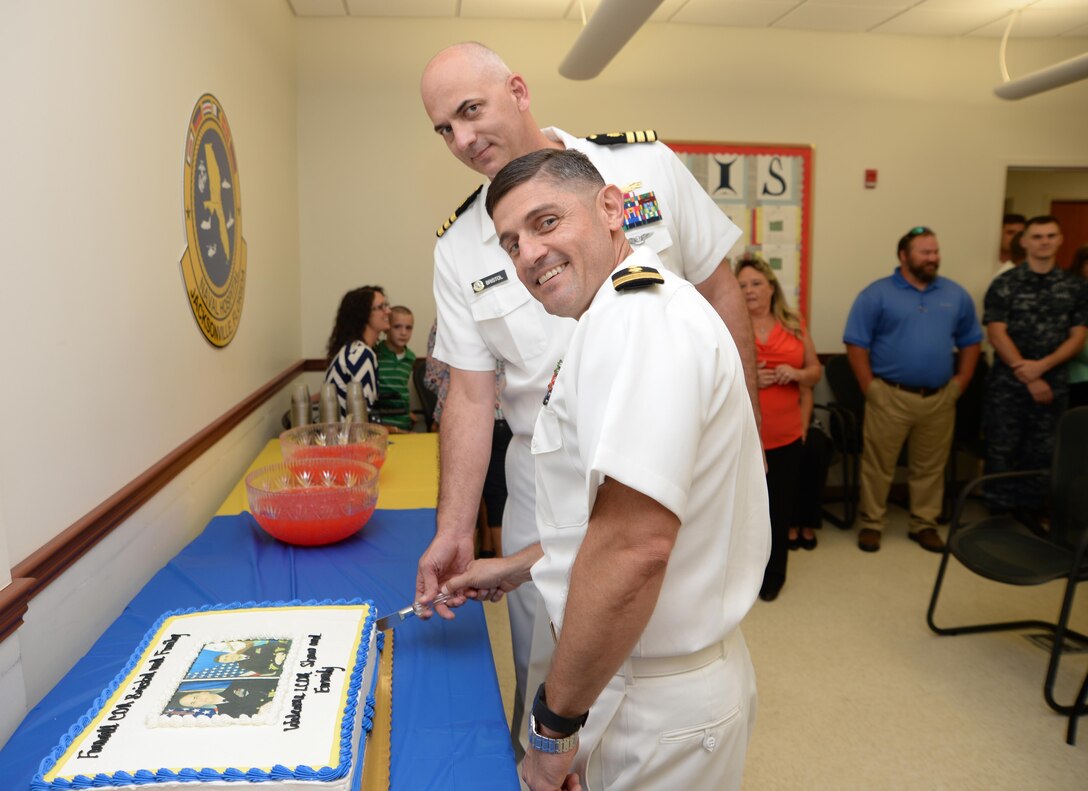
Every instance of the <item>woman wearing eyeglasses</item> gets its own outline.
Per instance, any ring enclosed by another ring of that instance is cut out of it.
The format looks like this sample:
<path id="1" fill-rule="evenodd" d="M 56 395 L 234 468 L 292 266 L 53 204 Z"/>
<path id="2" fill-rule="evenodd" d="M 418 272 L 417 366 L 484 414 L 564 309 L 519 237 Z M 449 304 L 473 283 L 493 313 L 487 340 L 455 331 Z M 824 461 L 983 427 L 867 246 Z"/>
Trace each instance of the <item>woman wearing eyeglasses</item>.
<path id="1" fill-rule="evenodd" d="M 390 309 L 381 286 L 364 286 L 347 292 L 342 298 L 327 346 L 328 365 L 325 376 L 325 382 L 334 384 L 337 390 L 341 420 L 347 415 L 347 385 L 356 380 L 361 383 L 363 394 L 369 409 L 373 409 L 378 397 L 378 366 L 374 347 L 381 333 L 390 328 Z"/>
<path id="2" fill-rule="evenodd" d="M 753 325 L 757 357 L 760 406 L 762 415 L 761 434 L 767 462 L 767 478 L 772 536 L 771 554 L 764 575 L 760 596 L 765 601 L 773 601 L 786 581 L 790 526 L 793 521 L 800 466 L 804 447 L 803 441 L 811 414 L 811 399 L 807 399 L 807 409 L 802 414 L 801 387 L 813 388 L 819 380 L 822 370 L 813 344 L 799 316 L 787 303 L 773 270 L 758 256 L 747 254 L 736 264 L 735 273 Z M 807 548 L 815 548 L 816 540 L 812 528 L 806 527 L 793 539 Z"/>

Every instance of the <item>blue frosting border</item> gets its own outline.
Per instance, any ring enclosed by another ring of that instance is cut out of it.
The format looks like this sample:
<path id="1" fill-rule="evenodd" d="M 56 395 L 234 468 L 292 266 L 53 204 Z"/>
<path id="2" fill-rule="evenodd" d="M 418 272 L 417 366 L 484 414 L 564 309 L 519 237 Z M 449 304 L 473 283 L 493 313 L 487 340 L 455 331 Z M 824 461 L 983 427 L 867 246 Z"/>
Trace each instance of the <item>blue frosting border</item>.
<path id="1" fill-rule="evenodd" d="M 295 600 L 290 601 L 236 602 L 173 610 L 164 613 L 150 628 L 126 665 L 92 704 L 88 711 L 71 727 L 51 753 L 42 761 L 30 787 L 31 791 L 70 791 L 74 789 L 106 788 L 129 784 L 138 786 L 167 782 L 195 782 L 228 781 L 260 782 L 289 780 L 328 781 L 344 777 L 350 769 L 352 739 L 363 672 L 369 654 L 369 634 L 377 617 L 373 601 L 360 599 Z M 221 773 L 211 769 L 181 769 L 177 773 L 164 768 L 154 772 L 144 769 L 131 773 L 122 771 L 112 774 L 78 775 L 70 780 L 59 778 L 47 783 L 43 778 L 64 754 L 75 739 L 79 736 L 136 666 L 153 639 L 167 619 L 175 616 L 210 611 L 277 607 L 351 606 L 367 604 L 369 608 L 349 685 L 341 726 L 340 762 L 338 766 L 315 769 L 304 764 L 292 769 L 278 764 L 269 770 L 251 769 L 245 772 L 230 767 Z M 363 727 L 367 733 L 372 729 L 373 703 L 373 683 L 364 708 Z M 379 632 L 378 650 L 384 643 Z"/>
<path id="2" fill-rule="evenodd" d="M 376 646 L 379 656 L 375 661 L 375 669 L 371 679 L 370 688 L 366 699 L 362 723 L 363 730 L 369 735 L 373 728 L 373 719 L 376 709 L 376 689 L 379 677 L 380 667 L 380 655 L 384 652 L 386 633 L 380 630 L 376 636 Z M 361 780 L 364 767 L 363 762 L 357 762 L 354 773 L 351 788 L 361 788 Z"/>

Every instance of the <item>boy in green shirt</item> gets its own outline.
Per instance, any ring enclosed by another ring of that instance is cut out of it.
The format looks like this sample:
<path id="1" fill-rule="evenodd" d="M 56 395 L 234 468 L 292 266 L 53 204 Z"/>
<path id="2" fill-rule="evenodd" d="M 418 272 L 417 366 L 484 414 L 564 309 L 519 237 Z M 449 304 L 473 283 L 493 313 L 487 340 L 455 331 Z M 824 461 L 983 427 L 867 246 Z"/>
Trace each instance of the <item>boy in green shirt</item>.
<path id="1" fill-rule="evenodd" d="M 390 327 L 384 340 L 377 345 L 379 397 L 375 408 L 383 425 L 411 432 L 414 417 L 409 410 L 409 388 L 416 356 L 407 346 L 414 327 L 413 313 L 405 306 L 396 306 L 391 309 Z"/>

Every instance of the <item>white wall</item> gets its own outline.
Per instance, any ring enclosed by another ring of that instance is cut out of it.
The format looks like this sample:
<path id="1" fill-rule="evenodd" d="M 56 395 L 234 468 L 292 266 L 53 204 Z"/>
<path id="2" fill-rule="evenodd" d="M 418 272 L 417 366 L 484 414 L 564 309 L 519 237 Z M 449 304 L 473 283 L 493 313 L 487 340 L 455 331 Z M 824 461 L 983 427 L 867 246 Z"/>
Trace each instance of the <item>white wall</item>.
<path id="1" fill-rule="evenodd" d="M 5 572 L 300 357 L 295 48 L 295 22 L 287 3 L 261 0 L 112 0 L 90 3 L 56 0 L 6 0 L 0 8 L 0 78 L 5 110 L 1 131 L 5 188 L 0 194 L 4 308 L 0 313 L 3 437 L 0 443 L 0 559 Z M 32 603 L 24 626 L 0 650 L 0 677 L 5 705 L 0 708 L 0 741 L 21 717 L 23 705 L 7 688 L 23 675 L 30 706 L 80 656 L 145 580 L 201 528 L 275 427 L 286 401 L 256 413 Z M 231 346 L 218 351 L 203 338 L 192 315 L 178 262 L 186 245 L 183 221 L 183 161 L 186 127 L 195 102 L 206 91 L 214 94 L 224 106 L 234 137 L 248 253 L 248 279 L 240 328 Z"/>
<path id="2" fill-rule="evenodd" d="M 578 133 L 654 127 L 665 139 L 814 144 L 815 162 L 812 327 L 818 351 L 840 351 L 844 316 L 860 287 L 893 269 L 896 239 L 913 225 L 927 224 L 939 231 L 945 272 L 981 296 L 996 256 L 1008 164 L 1088 165 L 1088 82 L 1015 103 L 995 99 L 991 89 L 999 80 L 996 39 L 941 39 L 651 25 L 638 34 L 596 81 L 574 82 L 558 77 L 557 66 L 578 33 L 577 24 L 469 20 L 299 19 L 299 165 L 303 349 L 306 356 L 320 356 L 341 293 L 365 282 L 381 281 L 395 299 L 417 310 L 417 349 L 435 309 L 429 290 L 433 231 L 482 179 L 455 161 L 432 130 L 418 97 L 418 78 L 428 58 L 446 44 L 473 38 L 495 47 L 529 81 L 536 120 Z M 1088 40 L 1013 41 L 1008 66 L 1015 76 L 1085 51 Z M 879 189 L 863 190 L 863 170 L 879 169 Z"/>

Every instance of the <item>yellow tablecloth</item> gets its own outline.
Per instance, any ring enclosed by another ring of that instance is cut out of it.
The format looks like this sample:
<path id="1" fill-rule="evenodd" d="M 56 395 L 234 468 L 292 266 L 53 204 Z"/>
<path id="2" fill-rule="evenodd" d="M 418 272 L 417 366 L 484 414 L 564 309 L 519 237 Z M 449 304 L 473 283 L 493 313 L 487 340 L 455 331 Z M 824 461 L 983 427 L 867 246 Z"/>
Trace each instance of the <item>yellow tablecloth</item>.
<path id="1" fill-rule="evenodd" d="M 434 433 L 391 434 L 386 460 L 380 472 L 378 509 L 392 509 L 434 508 L 437 502 L 438 484 L 438 435 Z M 217 516 L 238 514 L 249 509 L 244 480 L 254 469 L 282 461 L 278 439 L 272 439 L 266 445 L 234 487 L 217 512 Z"/>

